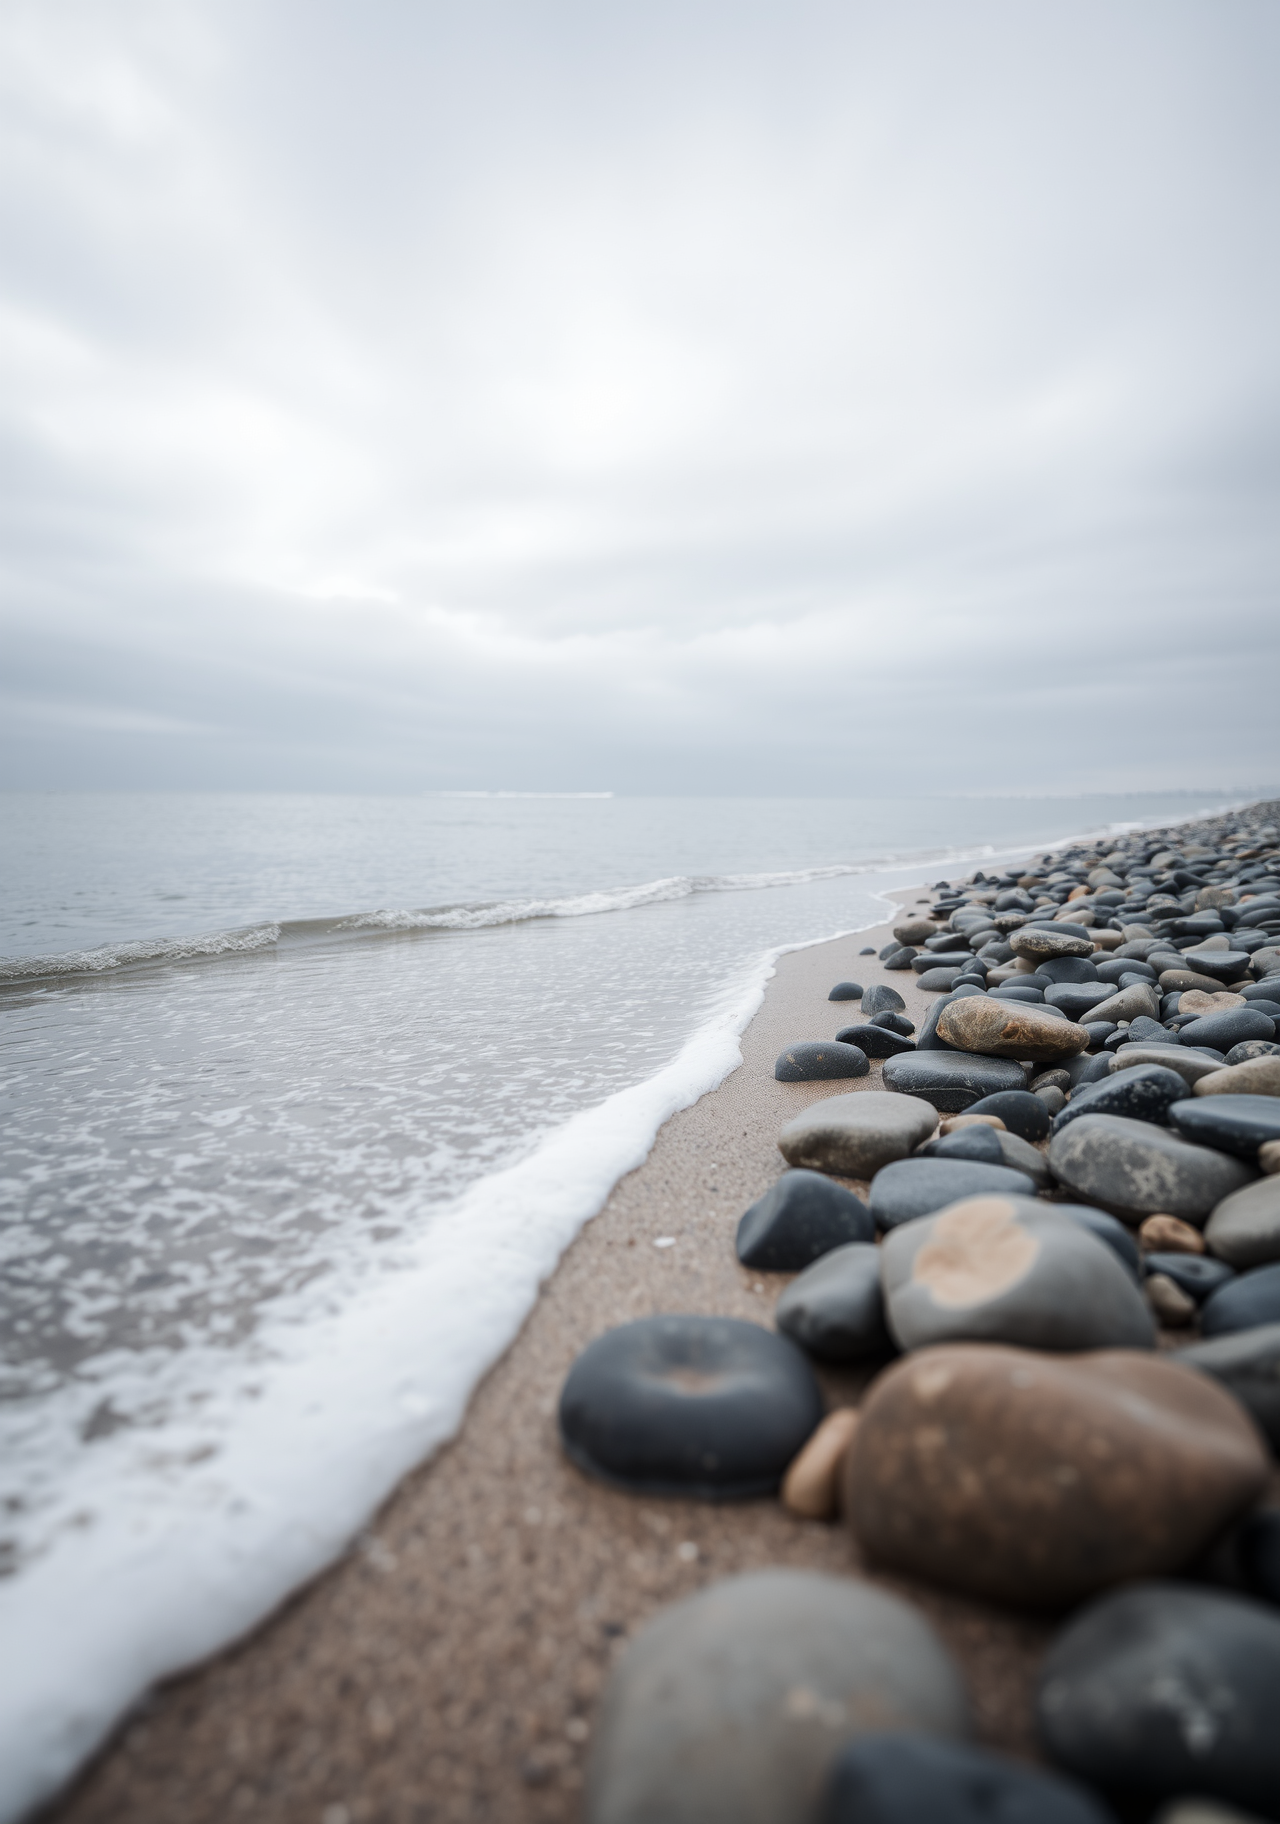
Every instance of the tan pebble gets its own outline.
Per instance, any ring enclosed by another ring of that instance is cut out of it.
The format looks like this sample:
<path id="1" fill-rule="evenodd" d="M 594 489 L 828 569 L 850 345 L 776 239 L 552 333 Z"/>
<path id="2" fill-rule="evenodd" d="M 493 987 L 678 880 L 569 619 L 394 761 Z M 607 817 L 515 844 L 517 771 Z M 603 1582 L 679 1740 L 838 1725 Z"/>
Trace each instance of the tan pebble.
<path id="1" fill-rule="evenodd" d="M 1209 1015 L 1248 1005 L 1243 996 L 1225 991 L 1212 993 L 1197 989 L 1182 992 L 1178 1006 L 1178 1013 L 1194 1013 L 1200 1015 Z"/>
<path id="2" fill-rule="evenodd" d="M 1144 1283 L 1144 1289 L 1149 1303 L 1162 1327 L 1181 1328 L 1191 1324 L 1196 1312 L 1196 1302 L 1167 1275 L 1157 1273 L 1149 1276 Z"/>
<path id="3" fill-rule="evenodd" d="M 816 1520 L 834 1520 L 839 1510 L 839 1489 L 842 1464 L 858 1423 L 858 1411 L 853 1408 L 840 1408 L 828 1414 L 790 1465 L 782 1484 L 781 1497 L 784 1506 L 799 1517 Z"/>
<path id="4" fill-rule="evenodd" d="M 1280 1054 L 1246 1060 L 1242 1063 L 1217 1070 L 1199 1080 L 1194 1087 L 1195 1095 L 1242 1094 L 1280 1097 Z"/>
<path id="5" fill-rule="evenodd" d="M 1153 1214 L 1143 1221 L 1138 1232 L 1139 1244 L 1145 1252 L 1178 1252 L 1190 1254 L 1204 1254 L 1205 1246 L 1202 1234 L 1189 1224 L 1169 1214 Z"/>
<path id="6" fill-rule="evenodd" d="M 1270 1175 L 1280 1173 L 1280 1140 L 1266 1141 L 1258 1150 L 1258 1164 L 1263 1173 Z"/>
<path id="7" fill-rule="evenodd" d="M 975 1115 L 963 1114 L 945 1118 L 940 1124 L 939 1132 L 943 1136 L 961 1130 L 967 1126 L 985 1125 L 1004 1132 L 1006 1127 L 1001 1118 L 985 1114 Z"/>

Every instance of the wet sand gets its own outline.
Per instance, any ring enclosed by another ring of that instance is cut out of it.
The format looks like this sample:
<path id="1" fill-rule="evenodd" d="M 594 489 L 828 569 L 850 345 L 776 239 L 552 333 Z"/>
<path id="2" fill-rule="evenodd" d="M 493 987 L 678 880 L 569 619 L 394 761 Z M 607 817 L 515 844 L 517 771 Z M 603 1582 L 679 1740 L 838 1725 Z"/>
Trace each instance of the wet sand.
<path id="1" fill-rule="evenodd" d="M 740 1268 L 732 1244 L 737 1217 L 784 1169 L 774 1138 L 786 1117 L 828 1094 L 879 1087 L 881 1067 L 854 1083 L 778 1084 L 773 1060 L 789 1041 L 828 1037 L 857 1016 L 856 1005 L 827 1001 L 836 980 L 887 981 L 901 992 L 917 1025 L 933 998 L 858 950 L 888 941 L 887 926 L 784 957 L 742 1044 L 744 1063 L 719 1089 L 665 1124 L 645 1165 L 628 1175 L 566 1254 L 517 1340 L 476 1392 L 460 1435 L 396 1491 L 354 1550 L 235 1648 L 159 1689 L 44 1817 L 71 1824 L 212 1824 L 245 1817 L 280 1824 L 430 1824 L 445 1820 L 567 1824 L 579 1817 L 582 1773 L 597 1693 L 628 1636 L 661 1606 L 727 1574 L 774 1563 L 865 1576 L 846 1529 L 794 1519 L 772 1500 L 728 1506 L 630 1497 L 589 1483 L 562 1458 L 554 1421 L 559 1388 L 577 1351 L 607 1327 L 662 1310 L 722 1312 L 767 1324 L 785 1278 Z M 1030 1689 L 1050 1626 L 887 1577 L 874 1579 L 920 1603 L 965 1670 L 981 1738 L 1031 1756 Z M 857 1376 L 824 1376 L 832 1404 L 857 1400 Z"/>

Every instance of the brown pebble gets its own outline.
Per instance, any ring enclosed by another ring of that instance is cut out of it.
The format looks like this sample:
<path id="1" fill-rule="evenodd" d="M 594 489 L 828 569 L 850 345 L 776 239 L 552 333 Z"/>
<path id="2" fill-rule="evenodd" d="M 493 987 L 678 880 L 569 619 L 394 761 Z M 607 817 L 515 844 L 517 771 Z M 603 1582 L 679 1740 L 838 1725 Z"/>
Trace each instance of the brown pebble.
<path id="1" fill-rule="evenodd" d="M 939 1131 L 942 1137 L 961 1130 L 967 1126 L 978 1125 L 985 1125 L 1001 1131 L 1006 1131 L 1004 1121 L 999 1117 L 982 1114 L 962 1114 L 949 1117 L 941 1121 Z"/>
<path id="2" fill-rule="evenodd" d="M 937 1021 L 937 1036 L 956 1049 L 984 1055 L 1047 1062 L 1076 1055 L 1088 1048 L 1089 1037 L 1083 1028 L 1070 1021 L 1054 1018 L 1036 1006 L 975 996 L 945 1004 Z"/>
<path id="3" fill-rule="evenodd" d="M 1202 1254 L 1206 1251 L 1203 1235 L 1191 1225 L 1171 1215 L 1154 1213 L 1143 1221 L 1138 1231 L 1138 1238 L 1141 1248 L 1146 1252 L 1178 1252 L 1190 1254 Z"/>
<path id="4" fill-rule="evenodd" d="M 1191 1013 L 1208 1016 L 1248 1004 L 1242 995 L 1225 992 L 1211 993 L 1201 990 L 1190 990 L 1180 996 L 1178 1014 Z"/>
<path id="5" fill-rule="evenodd" d="M 1196 1083 L 1193 1093 L 1197 1095 L 1238 1094 L 1280 1097 L 1280 1055 L 1269 1055 L 1248 1060 L 1213 1072 Z"/>
<path id="6" fill-rule="evenodd" d="M 1182 1328 L 1191 1324 L 1196 1314 L 1196 1302 L 1166 1274 L 1157 1273 L 1148 1276 L 1144 1283 L 1144 1290 L 1151 1308 L 1162 1326 L 1172 1328 Z"/>
<path id="7" fill-rule="evenodd" d="M 857 1427 L 858 1413 L 854 1407 L 837 1408 L 827 1415 L 792 1462 L 782 1483 L 781 1498 L 784 1506 L 798 1517 L 815 1520 L 832 1520 L 839 1511 L 840 1473 L 845 1455 Z"/>

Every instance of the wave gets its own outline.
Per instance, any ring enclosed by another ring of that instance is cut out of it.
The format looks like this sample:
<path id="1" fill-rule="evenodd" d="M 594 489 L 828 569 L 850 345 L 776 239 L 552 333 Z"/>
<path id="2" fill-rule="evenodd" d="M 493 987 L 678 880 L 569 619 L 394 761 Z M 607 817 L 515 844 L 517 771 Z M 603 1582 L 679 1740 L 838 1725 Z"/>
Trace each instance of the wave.
<path id="1" fill-rule="evenodd" d="M 0 984 L 23 982 L 44 977 L 102 973 L 138 965 L 181 962 L 255 952 L 272 947 L 280 938 L 282 926 L 275 924 L 179 937 L 134 940 L 52 955 L 0 958 Z"/>

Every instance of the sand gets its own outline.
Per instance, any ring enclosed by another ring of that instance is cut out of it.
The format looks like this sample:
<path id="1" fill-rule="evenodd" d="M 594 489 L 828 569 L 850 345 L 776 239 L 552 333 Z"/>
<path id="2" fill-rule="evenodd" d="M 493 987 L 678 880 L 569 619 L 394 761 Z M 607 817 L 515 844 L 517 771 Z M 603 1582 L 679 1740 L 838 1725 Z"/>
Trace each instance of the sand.
<path id="1" fill-rule="evenodd" d="M 563 1377 L 578 1351 L 607 1327 L 660 1311 L 713 1311 L 768 1323 L 785 1278 L 741 1269 L 732 1246 L 737 1217 L 784 1169 L 774 1138 L 786 1117 L 826 1095 L 880 1086 L 880 1065 L 855 1083 L 778 1084 L 774 1059 L 789 1041 L 826 1037 L 856 1017 L 856 1006 L 826 999 L 835 980 L 890 981 L 918 1024 L 930 1002 L 910 973 L 887 974 L 859 949 L 888 941 L 886 927 L 785 956 L 743 1041 L 743 1064 L 719 1089 L 665 1124 L 645 1165 L 626 1177 L 566 1254 L 518 1339 L 476 1392 L 459 1437 L 401 1485 L 352 1552 L 235 1648 L 157 1691 L 47 1814 L 63 1824 L 190 1824 L 258 1817 L 276 1824 L 427 1824 L 441 1819 L 546 1824 L 577 1819 L 594 1706 L 613 1660 L 656 1609 L 730 1572 L 776 1563 L 867 1576 L 845 1528 L 793 1519 L 773 1500 L 726 1506 L 630 1497 L 592 1484 L 567 1464 L 558 1447 L 554 1413 Z M 1051 1627 L 895 1579 L 875 1577 L 925 1609 L 963 1666 L 982 1739 L 1032 1757 L 1031 1684 Z M 824 1376 L 832 1404 L 857 1401 L 858 1376 Z"/>

